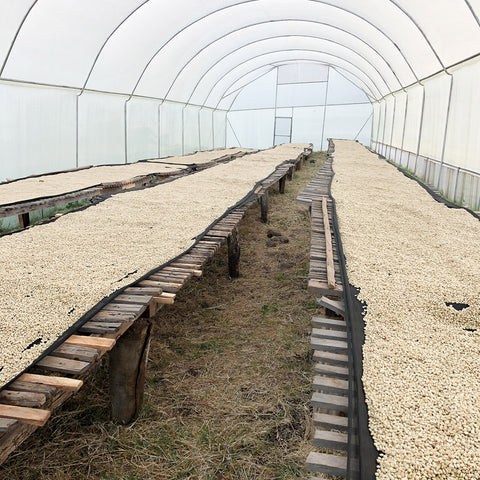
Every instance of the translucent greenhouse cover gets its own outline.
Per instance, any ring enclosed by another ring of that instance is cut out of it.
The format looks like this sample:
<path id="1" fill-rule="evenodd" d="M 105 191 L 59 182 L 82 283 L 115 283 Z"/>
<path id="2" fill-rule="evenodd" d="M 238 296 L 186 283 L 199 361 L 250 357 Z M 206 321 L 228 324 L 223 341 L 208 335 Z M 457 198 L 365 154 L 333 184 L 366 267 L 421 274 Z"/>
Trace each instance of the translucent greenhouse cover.
<path id="1" fill-rule="evenodd" d="M 278 108 L 297 108 L 298 120 L 309 111 L 324 131 L 337 132 L 338 115 L 348 115 L 344 96 L 347 91 L 353 105 L 369 102 L 374 116 L 366 124 L 366 144 L 382 145 L 441 161 L 479 171 L 480 146 L 474 132 L 479 128 L 478 108 L 473 110 L 465 99 L 466 91 L 477 97 L 472 85 L 477 77 L 480 36 L 480 0 L 437 0 L 433 2 L 409 0 L 187 0 L 0 0 L 0 154 L 3 159 L 15 157 L 22 173 L 36 173 L 27 169 L 28 158 L 34 151 L 39 170 L 55 169 L 65 157 L 66 164 L 117 163 L 226 145 L 233 105 L 241 98 L 246 109 L 268 108 L 275 94 L 274 114 L 258 116 L 269 123 L 260 128 L 267 133 L 258 143 L 275 143 L 275 120 Z M 257 100 L 240 94 L 268 73 L 278 76 L 274 91 Z M 364 117 L 352 109 L 354 127 L 347 135 L 355 138 L 356 121 Z M 330 93 L 320 78 L 330 73 L 338 79 L 329 83 Z M 19 145 L 23 138 L 11 132 L 28 131 L 29 145 Z M 0 178 L 20 171 L 3 165 Z M 279 75 L 280 65 L 290 65 L 289 69 Z M 293 121 L 290 138 L 300 126 Z M 301 114 L 298 109 L 312 107 Z M 326 103 L 333 108 L 320 109 Z M 56 141 L 55 147 L 46 143 Z"/>

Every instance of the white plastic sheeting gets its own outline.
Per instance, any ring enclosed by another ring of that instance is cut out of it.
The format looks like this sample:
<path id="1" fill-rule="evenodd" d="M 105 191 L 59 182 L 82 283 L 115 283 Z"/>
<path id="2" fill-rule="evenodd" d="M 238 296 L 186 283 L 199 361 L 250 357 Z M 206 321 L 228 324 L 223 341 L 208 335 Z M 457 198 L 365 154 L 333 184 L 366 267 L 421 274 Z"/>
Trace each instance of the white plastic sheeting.
<path id="1" fill-rule="evenodd" d="M 254 147 L 258 142 L 265 146 L 282 143 L 310 141 L 316 149 L 327 149 L 329 137 L 356 139 L 365 144 L 370 144 L 372 107 L 367 96 L 355 85 L 333 69 L 324 65 L 297 62 L 279 66 L 276 70 L 251 83 L 233 103 L 228 116 L 230 128 L 227 132 L 227 144 L 245 147 Z M 270 91 L 276 92 L 276 96 L 273 100 L 274 115 L 260 115 L 260 108 L 243 109 L 248 103 L 247 98 L 267 98 Z M 256 128 L 246 127 L 242 124 L 254 124 Z"/>
<path id="2" fill-rule="evenodd" d="M 354 105 L 351 120 L 343 122 L 350 136 L 358 127 L 364 142 L 371 125 L 358 125 L 364 114 L 356 105 L 373 102 L 372 144 L 382 153 L 401 158 L 414 156 L 424 166 L 427 158 L 438 163 L 437 170 L 450 165 L 477 172 L 480 168 L 476 131 L 480 130 L 477 93 L 473 85 L 478 75 L 477 63 L 480 41 L 480 2 L 476 0 L 439 0 L 433 3 L 413 0 L 211 0 L 207 2 L 181 0 L 168 4 L 163 0 L 0 0 L 0 124 L 5 127 L 0 136 L 0 179 L 57 168 L 69 168 L 86 163 L 128 162 L 157 155 L 177 154 L 210 147 L 224 147 L 238 129 L 243 139 L 251 125 L 238 126 L 240 117 L 249 123 L 250 115 L 231 114 L 228 119 L 237 125 L 227 128 L 226 116 L 232 105 L 239 110 L 248 109 L 292 107 L 292 136 L 302 135 L 295 123 L 295 111 L 300 119 L 309 112 L 316 116 L 311 121 L 318 125 L 323 96 L 327 97 L 323 118 L 340 125 L 347 104 Z M 252 96 L 251 82 L 276 72 L 278 65 L 290 65 L 273 89 L 260 98 Z M 267 130 L 271 133 L 270 144 L 275 141 L 274 124 L 260 128 L 259 141 L 263 145 Z M 319 80 L 319 74 L 337 76 L 337 81 L 329 82 L 330 92 L 324 90 L 326 78 Z M 321 141 L 330 132 L 341 131 L 322 123 Z M 298 65 L 302 65 L 302 84 L 297 84 Z M 24 92 L 29 87 L 38 100 Z M 48 93 L 32 84 L 51 89 Z M 437 181 L 445 182 L 439 172 Z M 23 104 L 25 111 L 15 111 Z"/>

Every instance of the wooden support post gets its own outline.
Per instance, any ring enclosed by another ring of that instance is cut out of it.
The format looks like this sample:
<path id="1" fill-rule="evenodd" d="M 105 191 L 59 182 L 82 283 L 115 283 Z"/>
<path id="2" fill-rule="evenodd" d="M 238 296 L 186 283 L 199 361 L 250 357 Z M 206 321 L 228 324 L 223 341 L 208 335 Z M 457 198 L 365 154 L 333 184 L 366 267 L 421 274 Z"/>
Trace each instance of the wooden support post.
<path id="1" fill-rule="evenodd" d="M 228 255 L 228 262 L 229 276 L 232 278 L 239 278 L 239 269 L 240 249 L 238 228 L 235 226 L 232 231 L 231 236 L 227 237 Z"/>
<path id="2" fill-rule="evenodd" d="M 112 407 L 112 417 L 114 421 L 124 424 L 131 422 L 138 417 L 143 403 L 146 364 L 152 335 L 153 323 L 149 318 L 141 317 L 135 321 L 129 329 L 118 340 L 116 345 L 110 353 L 110 392 Z"/>
<path id="3" fill-rule="evenodd" d="M 261 202 L 261 220 L 263 223 L 267 223 L 268 217 L 268 190 L 266 190 L 262 196 L 260 200 Z"/>
<path id="4" fill-rule="evenodd" d="M 302 160 L 301 158 L 296 162 L 295 166 L 295 170 L 299 171 L 300 169 L 301 171 L 302 164 Z"/>
<path id="5" fill-rule="evenodd" d="M 293 180 L 293 175 L 294 167 L 292 166 L 288 169 L 288 172 L 287 177 L 289 181 Z"/>
<path id="6" fill-rule="evenodd" d="M 19 225 L 20 228 L 23 229 L 29 226 L 30 220 L 29 213 L 27 212 L 18 215 Z"/>
<path id="7" fill-rule="evenodd" d="M 279 193 L 284 195 L 285 191 L 286 176 L 284 176 L 280 178 L 279 183 Z"/>

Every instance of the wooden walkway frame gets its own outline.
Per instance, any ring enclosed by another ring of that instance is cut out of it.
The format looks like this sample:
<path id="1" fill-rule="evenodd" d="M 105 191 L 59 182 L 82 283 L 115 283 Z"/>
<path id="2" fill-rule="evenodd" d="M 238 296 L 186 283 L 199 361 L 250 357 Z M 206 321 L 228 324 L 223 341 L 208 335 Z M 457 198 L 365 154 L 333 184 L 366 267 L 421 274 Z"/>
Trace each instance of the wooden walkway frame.
<path id="1" fill-rule="evenodd" d="M 202 164 L 182 165 L 179 164 L 178 170 L 167 172 L 161 172 L 138 176 L 121 181 L 104 183 L 86 188 L 62 194 L 28 200 L 11 204 L 0 204 L 0 218 L 18 215 L 20 229 L 28 227 L 30 223 L 30 212 L 53 207 L 63 206 L 69 203 L 90 199 L 96 196 L 115 193 L 128 189 L 142 187 L 168 179 L 182 176 L 190 173 L 194 171 L 200 171 L 232 160 L 240 157 L 258 152 L 258 150 L 249 152 L 240 152 L 233 154 L 224 155 L 218 158 Z M 55 175 L 73 172 L 95 167 L 89 166 L 51 173 Z M 152 162 L 152 170 L 156 163 Z M 33 177 L 40 177 L 39 174 Z"/>
<path id="2" fill-rule="evenodd" d="M 310 206 L 311 220 L 311 234 L 310 267 L 308 278 L 308 291 L 318 297 L 323 295 L 343 298 L 343 290 L 341 272 L 335 236 L 333 235 L 332 206 L 332 201 L 329 197 L 329 191 L 331 180 L 333 176 L 332 161 L 330 156 L 314 178 L 297 197 L 297 201 Z"/>
<path id="3" fill-rule="evenodd" d="M 227 242 L 229 275 L 234 278 L 239 276 L 240 243 L 237 226 L 252 203 L 268 194 L 268 188 L 277 183 L 282 191 L 282 180 L 292 172 L 295 163 L 305 160 L 310 155 L 307 151 L 300 154 L 294 162 L 280 165 L 255 191 L 253 200 L 236 208 L 213 225 L 196 245 L 172 262 L 143 280 L 135 282 L 114 298 L 49 355 L 40 360 L 18 379 L 0 391 L 0 465 L 5 461 L 9 454 L 38 428 L 47 422 L 53 410 L 62 404 L 83 385 L 83 380 L 106 352 L 110 351 L 110 393 L 112 404 L 112 417 L 119 423 L 128 423 L 137 417 L 142 405 L 146 365 L 153 327 L 152 319 L 165 304 L 174 304 L 176 293 L 194 276 L 201 276 L 204 264 Z"/>

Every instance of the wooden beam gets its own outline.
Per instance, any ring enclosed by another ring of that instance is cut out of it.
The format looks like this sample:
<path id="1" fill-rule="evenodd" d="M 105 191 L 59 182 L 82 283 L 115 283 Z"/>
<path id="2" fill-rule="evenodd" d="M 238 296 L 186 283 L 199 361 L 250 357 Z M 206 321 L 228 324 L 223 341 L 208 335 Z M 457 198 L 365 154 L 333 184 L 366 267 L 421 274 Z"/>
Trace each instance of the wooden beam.
<path id="1" fill-rule="evenodd" d="M 34 383 L 52 386 L 60 390 L 73 391 L 78 391 L 83 384 L 82 380 L 68 378 L 55 376 L 49 376 L 36 374 L 24 373 L 19 379 L 20 381 L 25 382 Z"/>
<path id="2" fill-rule="evenodd" d="M 134 322 L 124 335 L 120 337 L 115 347 L 110 354 L 110 394 L 112 406 L 112 416 L 114 421 L 124 424 L 131 422 L 139 416 L 143 401 L 145 377 L 145 369 L 154 325 L 150 319 L 143 317 Z"/>
<path id="3" fill-rule="evenodd" d="M 27 407 L 14 406 L 10 405 L 0 404 L 0 417 L 14 419 L 19 421 L 25 423 L 36 426 L 44 426 L 50 417 L 51 413 L 49 410 L 36 409 Z"/>
<path id="4" fill-rule="evenodd" d="M 30 219 L 29 214 L 27 211 L 26 213 L 22 213 L 18 215 L 19 225 L 20 228 L 23 229 L 29 226 L 30 222 Z"/>
<path id="5" fill-rule="evenodd" d="M 228 262 L 229 276 L 232 278 L 238 278 L 240 274 L 239 273 L 240 248 L 238 228 L 235 226 L 232 231 L 230 236 L 227 238 L 228 258 Z"/>
<path id="6" fill-rule="evenodd" d="M 268 205 L 269 201 L 268 194 L 268 190 L 265 190 L 264 194 L 262 195 L 260 199 L 261 205 L 261 220 L 263 223 L 267 223 L 268 219 Z"/>
<path id="7" fill-rule="evenodd" d="M 327 277 L 327 284 L 330 289 L 335 289 L 335 274 L 333 253 L 332 240 L 330 226 L 330 222 L 328 214 L 327 205 L 327 198 L 325 195 L 322 199 L 322 205 L 324 228 L 326 244 L 326 255 Z"/>
<path id="8" fill-rule="evenodd" d="M 285 193 L 286 175 L 285 175 L 281 177 L 279 181 L 279 192 L 280 194 L 284 194 Z"/>

